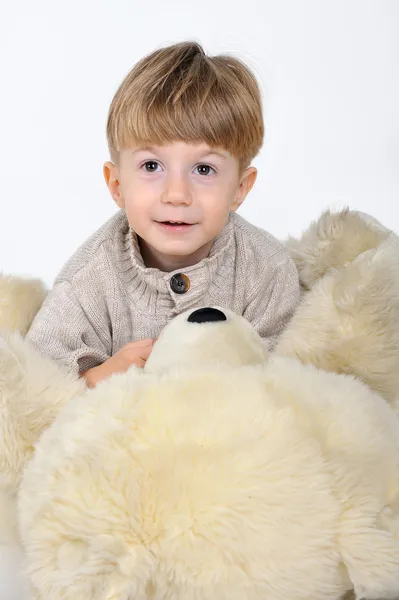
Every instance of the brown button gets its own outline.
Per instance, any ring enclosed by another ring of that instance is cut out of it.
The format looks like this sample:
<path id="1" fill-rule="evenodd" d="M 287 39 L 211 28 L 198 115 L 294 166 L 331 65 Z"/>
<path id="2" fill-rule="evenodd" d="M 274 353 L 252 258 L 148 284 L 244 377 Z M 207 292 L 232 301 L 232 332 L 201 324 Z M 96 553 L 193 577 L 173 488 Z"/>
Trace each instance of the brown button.
<path id="1" fill-rule="evenodd" d="M 183 294 L 187 292 L 190 288 L 190 281 L 188 277 L 183 274 L 180 273 L 173 275 L 170 281 L 170 285 L 172 290 L 177 294 Z"/>

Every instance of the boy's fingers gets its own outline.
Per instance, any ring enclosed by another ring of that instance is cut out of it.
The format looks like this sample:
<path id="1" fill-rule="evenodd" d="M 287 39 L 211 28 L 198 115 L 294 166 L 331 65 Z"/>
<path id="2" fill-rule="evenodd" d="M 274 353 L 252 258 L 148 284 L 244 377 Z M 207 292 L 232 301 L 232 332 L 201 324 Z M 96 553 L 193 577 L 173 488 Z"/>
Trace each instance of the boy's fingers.
<path id="1" fill-rule="evenodd" d="M 150 338 L 145 339 L 134 342 L 131 342 L 126 345 L 129 349 L 139 348 L 143 347 L 152 346 L 154 342 L 154 340 Z"/>
<path id="2" fill-rule="evenodd" d="M 148 358 L 151 353 L 152 349 L 152 345 L 151 347 L 147 347 L 142 349 L 140 352 L 140 358 L 144 359 L 145 360 Z"/>
<path id="3" fill-rule="evenodd" d="M 141 359 L 146 360 L 151 353 L 153 348 L 153 344 L 147 344 L 143 345 L 137 346 L 129 348 L 129 352 L 125 353 L 125 357 L 127 361 L 133 363 L 137 360 Z"/>

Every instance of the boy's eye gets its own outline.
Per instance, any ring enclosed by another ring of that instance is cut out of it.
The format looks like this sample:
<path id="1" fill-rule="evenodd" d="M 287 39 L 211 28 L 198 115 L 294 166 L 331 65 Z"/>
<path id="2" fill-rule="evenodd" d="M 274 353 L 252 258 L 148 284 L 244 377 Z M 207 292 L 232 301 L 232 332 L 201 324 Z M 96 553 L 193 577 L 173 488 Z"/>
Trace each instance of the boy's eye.
<path id="1" fill-rule="evenodd" d="M 154 172 L 156 171 L 159 164 L 158 162 L 152 160 L 150 161 L 145 162 L 143 166 L 145 167 L 146 171 L 150 172 Z"/>
<path id="2" fill-rule="evenodd" d="M 216 172 L 214 168 L 209 165 L 205 164 L 201 164 L 197 166 L 195 170 L 201 175 L 207 176 L 211 174 Z M 159 166 L 160 166 L 158 162 L 154 160 L 150 160 L 145 162 L 142 166 L 144 167 L 147 172 L 155 172 L 157 171 Z"/>
<path id="3" fill-rule="evenodd" d="M 197 169 L 200 175 L 208 175 L 212 172 L 216 172 L 215 171 L 210 165 L 204 164 L 202 164 L 195 168 Z"/>

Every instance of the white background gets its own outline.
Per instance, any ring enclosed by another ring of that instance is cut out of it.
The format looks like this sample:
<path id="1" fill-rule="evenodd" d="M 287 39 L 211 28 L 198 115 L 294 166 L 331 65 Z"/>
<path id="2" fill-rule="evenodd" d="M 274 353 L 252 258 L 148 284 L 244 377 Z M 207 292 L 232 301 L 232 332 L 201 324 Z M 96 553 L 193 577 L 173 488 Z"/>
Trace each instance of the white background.
<path id="1" fill-rule="evenodd" d="M 149 2 L 126 0 L 12 0 L 1 0 L 0 35 L 0 131 L 1 197 L 0 230 L 0 272 L 39 276 L 50 286 L 59 269 L 80 243 L 116 210 L 102 179 L 102 164 L 108 157 L 105 136 L 105 125 L 109 103 L 123 77 L 140 57 L 163 45 L 187 39 L 198 40 L 209 54 L 228 52 L 240 57 L 254 70 L 262 88 L 267 129 L 264 147 L 254 163 L 259 168 L 259 178 L 240 213 L 280 238 L 299 233 L 326 208 L 348 206 L 368 212 L 393 229 L 399 229 L 399 0 L 201 0 L 153 0 Z"/>

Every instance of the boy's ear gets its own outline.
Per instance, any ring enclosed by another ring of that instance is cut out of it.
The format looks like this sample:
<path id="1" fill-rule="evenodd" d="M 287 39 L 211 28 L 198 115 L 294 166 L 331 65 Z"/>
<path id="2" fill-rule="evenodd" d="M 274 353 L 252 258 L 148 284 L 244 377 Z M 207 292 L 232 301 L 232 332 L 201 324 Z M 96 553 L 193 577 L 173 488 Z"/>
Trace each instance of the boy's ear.
<path id="1" fill-rule="evenodd" d="M 231 213 L 237 210 L 243 202 L 255 183 L 257 176 L 257 169 L 254 167 L 248 167 L 241 176 L 235 199 L 233 203 L 231 209 Z"/>
<path id="2" fill-rule="evenodd" d="M 114 163 L 107 161 L 103 167 L 103 173 L 106 184 L 110 192 L 112 197 L 119 208 L 125 208 L 124 200 L 121 193 L 118 167 Z"/>

